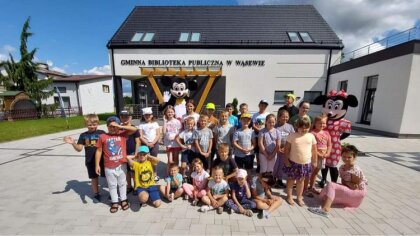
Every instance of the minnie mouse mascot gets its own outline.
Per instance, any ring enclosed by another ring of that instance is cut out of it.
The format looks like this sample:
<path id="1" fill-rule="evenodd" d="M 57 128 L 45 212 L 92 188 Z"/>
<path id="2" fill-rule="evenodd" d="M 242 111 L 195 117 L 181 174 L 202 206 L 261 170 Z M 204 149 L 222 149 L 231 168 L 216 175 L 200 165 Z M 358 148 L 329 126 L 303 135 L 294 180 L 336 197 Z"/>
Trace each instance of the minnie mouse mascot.
<path id="1" fill-rule="evenodd" d="M 343 90 L 337 92 L 333 90 L 329 92 L 328 96 L 324 95 L 319 96 L 314 100 L 314 104 L 323 105 L 322 112 L 328 116 L 327 129 L 331 137 L 332 143 L 332 148 L 330 156 L 326 158 L 326 164 L 325 168 L 321 170 L 322 175 L 322 179 L 319 183 L 320 187 L 324 187 L 327 178 L 328 170 L 330 170 L 330 176 L 332 182 L 337 182 L 339 173 L 337 166 L 341 157 L 341 144 L 340 140 L 347 138 L 350 134 L 351 130 L 351 121 L 344 119 L 347 111 L 348 107 L 358 107 L 358 102 L 357 98 L 353 95 L 349 95 Z"/>

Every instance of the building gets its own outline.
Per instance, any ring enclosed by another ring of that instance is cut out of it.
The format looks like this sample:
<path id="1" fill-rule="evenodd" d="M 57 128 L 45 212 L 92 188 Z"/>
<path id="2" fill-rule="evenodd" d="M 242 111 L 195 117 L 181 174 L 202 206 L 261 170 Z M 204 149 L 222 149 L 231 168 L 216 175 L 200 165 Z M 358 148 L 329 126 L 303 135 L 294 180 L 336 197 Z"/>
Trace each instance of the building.
<path id="1" fill-rule="evenodd" d="M 343 45 L 341 41 L 315 8 L 311 5 L 272 5 L 268 6 L 213 6 L 135 7 L 108 43 L 110 61 L 115 91 L 115 102 L 118 112 L 123 107 L 121 79 L 132 80 L 133 96 L 135 103 L 141 103 L 147 97 L 147 104 L 155 104 L 161 101 L 159 93 L 169 89 L 161 84 L 161 79 L 169 79 L 164 75 L 168 71 L 194 71 L 193 67 L 199 71 L 220 71 L 221 75 L 213 79 L 209 76 L 196 76 L 200 88 L 191 95 L 199 105 L 212 102 L 222 106 L 236 98 L 240 102 L 248 103 L 251 111 L 256 111 L 260 100 L 265 99 L 269 101 L 269 111 L 275 111 L 284 104 L 283 95 L 292 91 L 298 98 L 311 100 L 325 92 L 330 64 L 340 58 Z M 150 74 L 151 70 L 161 71 L 161 75 Z M 205 87 L 211 88 L 207 95 Z"/>
<path id="2" fill-rule="evenodd" d="M 417 93 L 420 88 L 420 28 L 414 28 L 385 39 L 378 43 L 362 48 L 369 51 L 369 47 L 377 45 L 383 45 L 383 49 L 372 53 L 366 53 L 362 56 L 331 67 L 330 71 L 331 73 L 328 89 L 345 89 L 348 93 L 356 96 L 359 100 L 359 106 L 348 110 L 346 118 L 353 122 L 353 128 L 394 137 L 407 138 L 420 137 L 420 124 L 418 120 L 420 113 L 419 97 L 417 97 Z M 355 54 L 360 53 L 360 49 L 354 53 L 349 53 L 350 57 Z M 385 48 L 391 41 L 395 42 L 389 47 Z M 401 39 L 404 39 L 404 43 L 401 43 Z"/>

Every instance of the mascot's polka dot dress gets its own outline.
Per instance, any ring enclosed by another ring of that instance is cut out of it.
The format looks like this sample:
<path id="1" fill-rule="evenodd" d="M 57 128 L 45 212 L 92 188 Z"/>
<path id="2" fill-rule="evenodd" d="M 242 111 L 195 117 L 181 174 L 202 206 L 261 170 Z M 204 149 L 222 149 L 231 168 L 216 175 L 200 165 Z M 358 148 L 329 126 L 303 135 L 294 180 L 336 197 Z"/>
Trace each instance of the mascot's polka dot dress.
<path id="1" fill-rule="evenodd" d="M 345 119 L 340 119 L 342 120 L 328 120 L 327 123 L 327 129 L 330 134 L 332 143 L 332 148 L 330 156 L 326 158 L 326 166 L 331 167 L 336 167 L 338 164 L 341 158 L 341 150 L 342 150 L 341 146 L 340 137 L 342 133 L 350 133 L 351 131 L 351 122 Z"/>

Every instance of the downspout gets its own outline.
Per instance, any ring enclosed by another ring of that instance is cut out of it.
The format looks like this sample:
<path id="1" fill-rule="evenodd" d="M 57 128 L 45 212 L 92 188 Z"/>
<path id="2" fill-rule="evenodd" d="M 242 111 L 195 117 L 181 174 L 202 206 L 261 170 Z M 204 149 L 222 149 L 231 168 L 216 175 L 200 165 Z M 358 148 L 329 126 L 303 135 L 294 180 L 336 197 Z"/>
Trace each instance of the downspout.
<path id="1" fill-rule="evenodd" d="M 79 113 L 79 115 L 82 115 L 83 113 L 82 108 L 80 104 L 79 95 L 79 81 L 77 81 L 75 85 L 76 85 L 76 94 L 78 107 Z"/>
<path id="2" fill-rule="evenodd" d="M 332 49 L 330 49 L 329 55 L 329 59 L 328 63 L 327 72 L 326 83 L 325 87 L 324 94 L 328 94 L 328 88 L 329 84 L 330 72 L 331 61 L 332 53 Z"/>

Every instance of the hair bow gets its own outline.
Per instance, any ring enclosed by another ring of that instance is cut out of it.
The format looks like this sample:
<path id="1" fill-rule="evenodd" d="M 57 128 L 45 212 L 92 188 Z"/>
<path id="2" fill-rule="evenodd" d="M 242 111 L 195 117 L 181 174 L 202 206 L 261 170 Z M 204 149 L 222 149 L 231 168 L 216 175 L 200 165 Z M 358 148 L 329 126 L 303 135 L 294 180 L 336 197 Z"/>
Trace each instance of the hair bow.
<path id="1" fill-rule="evenodd" d="M 328 97 L 340 97 L 347 98 L 347 94 L 345 90 L 341 89 L 343 90 L 338 91 L 338 92 L 334 90 L 331 90 L 329 93 Z"/>

